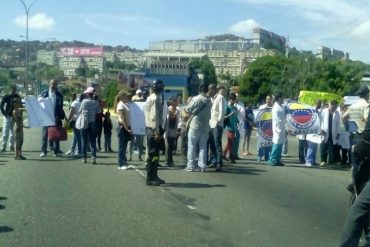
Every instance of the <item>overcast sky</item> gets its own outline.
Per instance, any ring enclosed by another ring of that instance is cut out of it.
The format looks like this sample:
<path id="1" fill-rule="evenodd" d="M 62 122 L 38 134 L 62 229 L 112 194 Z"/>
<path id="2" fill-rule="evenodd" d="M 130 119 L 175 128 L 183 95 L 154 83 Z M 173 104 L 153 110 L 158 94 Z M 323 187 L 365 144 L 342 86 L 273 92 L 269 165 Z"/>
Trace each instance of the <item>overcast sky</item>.
<path id="1" fill-rule="evenodd" d="M 29 26 L 29 39 L 47 40 L 54 38 L 60 41 L 80 40 L 97 44 L 116 45 L 127 45 L 133 48 L 143 49 L 148 48 L 149 42 L 170 39 L 195 39 L 210 35 L 230 33 L 248 38 L 252 38 L 252 31 L 254 27 L 260 27 L 274 32 L 289 38 L 291 48 L 295 47 L 299 50 L 310 50 L 316 52 L 318 46 L 325 46 L 351 53 L 349 58 L 370 63 L 370 0 L 213 0 L 66 0 L 37 0 L 30 11 Z M 25 35 L 25 10 L 20 0 L 0 0 L 0 6 L 2 13 L 0 17 L 0 39 L 22 40 L 21 35 Z M 24 0 L 27 6 L 35 0 Z"/>

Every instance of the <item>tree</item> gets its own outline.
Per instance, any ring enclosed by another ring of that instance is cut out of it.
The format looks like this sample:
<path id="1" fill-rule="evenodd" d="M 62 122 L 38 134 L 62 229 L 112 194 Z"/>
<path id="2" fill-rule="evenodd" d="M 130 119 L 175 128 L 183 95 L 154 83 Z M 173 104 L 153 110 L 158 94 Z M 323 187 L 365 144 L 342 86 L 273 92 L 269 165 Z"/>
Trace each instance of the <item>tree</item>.
<path id="1" fill-rule="evenodd" d="M 112 107 L 113 107 L 115 98 L 118 93 L 118 84 L 116 80 L 112 80 L 107 83 L 107 86 L 104 91 L 103 94 L 106 101 L 107 106 Z"/>
<path id="2" fill-rule="evenodd" d="M 205 57 L 200 60 L 196 60 L 191 62 L 191 64 L 190 64 L 192 68 L 200 70 L 200 71 L 203 75 L 203 82 L 206 84 L 217 84 L 217 78 L 214 66 L 212 62 L 210 61 L 208 57 Z"/>

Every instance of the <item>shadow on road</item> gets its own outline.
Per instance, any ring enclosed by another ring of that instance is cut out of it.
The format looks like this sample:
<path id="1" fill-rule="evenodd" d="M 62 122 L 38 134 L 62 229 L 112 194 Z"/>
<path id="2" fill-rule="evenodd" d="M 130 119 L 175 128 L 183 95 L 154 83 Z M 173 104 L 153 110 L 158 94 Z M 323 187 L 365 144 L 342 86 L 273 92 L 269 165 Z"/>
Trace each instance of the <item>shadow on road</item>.
<path id="1" fill-rule="evenodd" d="M 213 184 L 215 185 L 200 183 L 166 183 L 166 184 L 161 186 L 161 187 L 165 187 L 182 188 L 205 188 L 222 187 L 226 187 L 226 185 L 220 184 Z"/>
<path id="2" fill-rule="evenodd" d="M 7 200 L 7 197 L 4 197 L 0 196 L 0 201 L 3 200 Z"/>
<path id="3" fill-rule="evenodd" d="M 14 231 L 14 229 L 10 227 L 6 226 L 0 226 L 0 233 L 5 233 Z"/>
<path id="4" fill-rule="evenodd" d="M 260 173 L 265 172 L 266 172 L 265 170 L 253 168 L 243 167 L 239 167 L 233 166 L 235 167 L 224 166 L 222 173 L 234 174 L 239 175 L 260 175 Z"/>

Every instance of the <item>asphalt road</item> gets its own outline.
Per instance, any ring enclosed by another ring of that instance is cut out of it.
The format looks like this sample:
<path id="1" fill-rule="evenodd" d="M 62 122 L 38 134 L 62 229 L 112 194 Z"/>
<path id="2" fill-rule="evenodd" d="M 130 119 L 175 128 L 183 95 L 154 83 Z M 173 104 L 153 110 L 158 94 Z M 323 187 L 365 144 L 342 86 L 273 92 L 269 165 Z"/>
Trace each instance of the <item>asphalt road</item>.
<path id="1" fill-rule="evenodd" d="M 226 162 L 224 173 L 217 173 L 210 169 L 206 173 L 194 172 L 185 172 L 179 155 L 175 156 L 176 165 L 170 168 L 162 167 L 159 175 L 168 182 L 165 186 L 153 187 L 144 185 L 144 165 L 135 158 L 132 164 L 135 168 L 124 171 L 116 170 L 116 153 L 98 153 L 97 165 L 83 164 L 81 160 L 64 157 L 52 157 L 50 151 L 47 157 L 40 159 L 41 133 L 40 129 L 25 129 L 24 161 L 14 160 L 14 154 L 9 152 L 0 155 L 0 246 L 141 246 L 213 246 L 320 247 L 337 246 L 343 225 L 349 196 L 346 187 L 350 181 L 350 170 L 305 167 L 297 163 L 297 140 L 290 138 L 289 149 L 290 157 L 284 159 L 286 167 L 273 167 L 255 162 L 255 156 L 239 161 L 235 166 Z M 70 141 L 62 142 L 62 150 L 67 151 Z M 255 154 L 255 138 L 250 145 Z M 117 150 L 116 141 L 113 147 Z"/>

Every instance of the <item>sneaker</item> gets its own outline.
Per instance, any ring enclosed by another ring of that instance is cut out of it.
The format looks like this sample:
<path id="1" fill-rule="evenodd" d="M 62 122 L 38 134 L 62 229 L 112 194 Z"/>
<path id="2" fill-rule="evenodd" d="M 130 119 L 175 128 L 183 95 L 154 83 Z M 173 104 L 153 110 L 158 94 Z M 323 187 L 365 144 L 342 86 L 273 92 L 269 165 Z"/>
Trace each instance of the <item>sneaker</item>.
<path id="1" fill-rule="evenodd" d="M 82 161 L 83 163 L 87 163 L 87 158 L 83 158 Z"/>
<path id="2" fill-rule="evenodd" d="M 68 156 L 72 156 L 73 154 L 74 153 L 70 150 L 66 152 L 65 155 Z"/>
<path id="3" fill-rule="evenodd" d="M 128 166 L 124 166 L 126 165 L 118 167 L 119 170 L 127 170 L 128 168 Z"/>
<path id="4" fill-rule="evenodd" d="M 191 167 L 187 167 L 183 170 L 189 172 L 193 172 L 193 168 Z"/>
<path id="5" fill-rule="evenodd" d="M 199 168 L 199 171 L 203 173 L 204 172 L 206 172 L 206 168 Z"/>
<path id="6" fill-rule="evenodd" d="M 40 155 L 40 157 L 46 157 L 46 152 L 42 152 Z"/>
<path id="7" fill-rule="evenodd" d="M 310 163 L 305 163 L 305 166 L 309 167 L 314 166 Z"/>
<path id="8" fill-rule="evenodd" d="M 56 157 L 61 157 L 61 154 L 59 153 L 54 153 L 53 156 Z"/>
<path id="9" fill-rule="evenodd" d="M 20 155 L 19 158 L 20 156 L 21 160 L 26 160 L 26 158 L 24 156 Z"/>
<path id="10" fill-rule="evenodd" d="M 320 166 L 325 166 L 326 164 L 326 162 L 322 162 L 321 161 Z"/>

